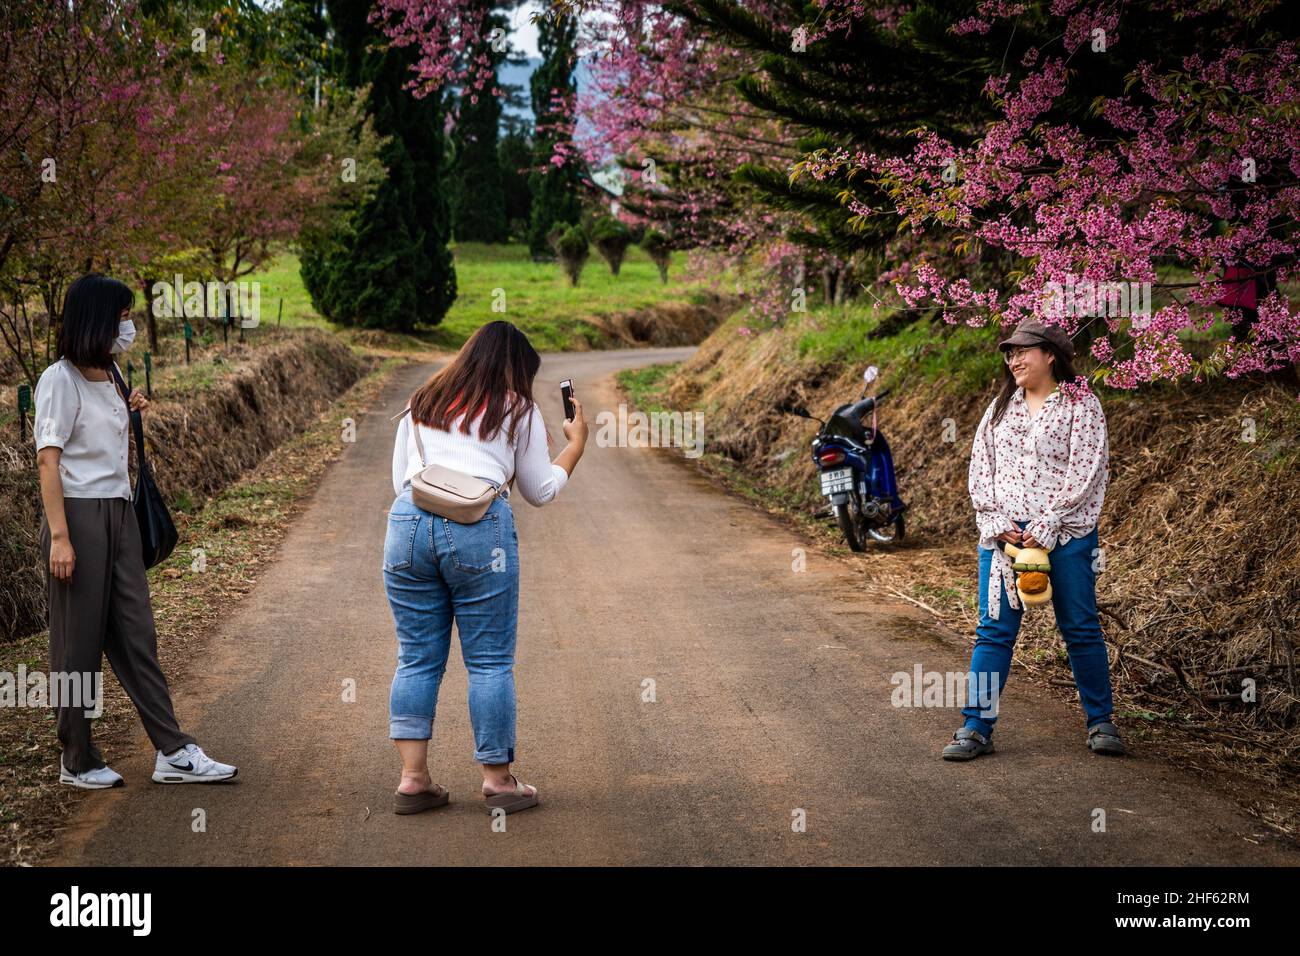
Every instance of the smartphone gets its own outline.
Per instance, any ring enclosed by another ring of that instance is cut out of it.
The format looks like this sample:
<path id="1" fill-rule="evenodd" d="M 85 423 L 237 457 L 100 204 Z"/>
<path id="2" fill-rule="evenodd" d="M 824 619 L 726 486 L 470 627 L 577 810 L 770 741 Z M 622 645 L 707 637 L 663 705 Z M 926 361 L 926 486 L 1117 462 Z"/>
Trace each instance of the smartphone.
<path id="1" fill-rule="evenodd" d="M 572 401 L 573 387 L 572 380 L 565 380 L 560 383 L 565 419 L 570 420 L 574 419 L 575 415 L 575 410 Z"/>

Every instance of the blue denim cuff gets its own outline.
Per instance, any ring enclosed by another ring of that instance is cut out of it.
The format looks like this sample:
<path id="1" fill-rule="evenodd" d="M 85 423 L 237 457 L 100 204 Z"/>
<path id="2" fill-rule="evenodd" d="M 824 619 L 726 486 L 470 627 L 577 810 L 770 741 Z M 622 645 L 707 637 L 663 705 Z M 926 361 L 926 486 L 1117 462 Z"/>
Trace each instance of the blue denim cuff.
<path id="1" fill-rule="evenodd" d="M 412 715 L 396 715 L 390 717 L 390 739 L 397 740 L 401 739 L 424 740 L 432 739 L 432 719 L 426 716 Z"/>

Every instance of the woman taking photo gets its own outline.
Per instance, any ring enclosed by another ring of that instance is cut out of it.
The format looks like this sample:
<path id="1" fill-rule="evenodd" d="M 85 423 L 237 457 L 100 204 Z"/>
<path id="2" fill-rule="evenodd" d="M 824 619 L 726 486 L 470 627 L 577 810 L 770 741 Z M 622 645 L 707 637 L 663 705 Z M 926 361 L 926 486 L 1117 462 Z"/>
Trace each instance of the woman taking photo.
<path id="1" fill-rule="evenodd" d="M 136 331 L 129 316 L 134 294 L 122 282 L 92 273 L 74 281 L 66 294 L 57 343 L 57 359 L 41 376 L 35 393 L 37 462 L 44 513 L 41 528 L 42 554 L 47 567 L 51 675 L 98 682 L 104 654 L 132 701 L 157 752 L 152 780 L 162 783 L 217 782 L 235 777 L 236 768 L 211 760 L 177 724 L 165 676 L 158 663 L 156 635 L 138 525 L 132 503 L 128 472 L 128 409 L 144 411 L 149 404 L 138 389 L 125 396 L 112 379 L 113 354 L 128 349 Z M 87 708 L 59 703 L 57 729 L 62 748 L 60 782 L 86 790 L 122 786 L 123 778 L 107 766 L 92 738 Z"/>
<path id="2" fill-rule="evenodd" d="M 989 709 L 974 704 L 963 709 L 964 723 L 941 753 L 946 760 L 969 760 L 995 749 L 991 739 L 1001 692 L 1006 682 L 1023 613 L 1011 561 L 1002 548 L 1003 544 L 1049 551 L 1051 599 L 1086 717 L 1088 746 L 1097 754 L 1124 754 L 1124 744 L 1113 722 L 1108 656 L 1098 620 L 1095 592 L 1095 560 L 1098 553 L 1097 526 L 1108 476 L 1108 447 L 1105 420 L 1098 398 L 1086 389 L 1060 389 L 1058 383 L 1075 384 L 1073 344 L 1061 329 L 1026 319 L 1000 347 L 1006 361 L 1002 389 L 986 411 L 975 435 L 969 470 L 969 489 L 979 531 L 979 624 L 971 661 L 972 689 L 985 679 L 990 693 L 995 679 L 999 695 Z"/>
<path id="3" fill-rule="evenodd" d="M 478 522 L 463 525 L 420 509 L 412 503 L 410 481 L 427 465 L 436 464 L 486 480 L 501 490 L 510 481 L 527 503 L 541 507 L 561 492 L 583 452 L 588 430 L 580 401 L 573 399 L 575 417 L 562 426 L 568 443 L 552 463 L 548 455 L 548 433 L 531 391 L 541 360 L 522 332 L 506 321 L 493 321 L 475 331 L 454 359 L 413 393 L 396 435 L 391 476 L 397 497 L 390 510 L 383 565 L 386 590 L 396 625 L 399 657 L 390 695 L 390 732 L 404 764 L 393 807 L 397 814 L 413 813 L 447 804 L 447 789 L 432 783 L 426 759 L 440 684 L 448 658 L 453 619 L 457 626 L 468 677 L 468 704 L 488 810 L 510 813 L 538 805 L 537 789 L 514 778 L 516 699 L 513 673 L 519 586 L 518 541 L 506 487 Z"/>

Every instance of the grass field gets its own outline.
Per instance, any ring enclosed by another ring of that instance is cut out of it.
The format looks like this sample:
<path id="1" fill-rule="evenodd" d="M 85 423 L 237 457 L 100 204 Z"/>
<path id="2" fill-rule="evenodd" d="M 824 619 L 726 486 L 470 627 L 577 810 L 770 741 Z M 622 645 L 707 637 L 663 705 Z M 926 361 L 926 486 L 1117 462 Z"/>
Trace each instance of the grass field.
<path id="1" fill-rule="evenodd" d="M 260 282 L 260 327 L 246 332 L 247 348 L 226 347 L 218 321 L 194 320 L 194 362 L 186 366 L 178 319 L 160 320 L 160 347 L 152 355 L 155 394 L 171 398 L 203 390 L 228 372 L 241 355 L 302 328 L 316 328 L 341 335 L 355 350 L 413 355 L 426 351 L 456 351 L 481 324 L 503 318 L 519 326 L 540 351 L 568 351 L 606 345 L 607 336 L 589 321 L 596 317 L 642 310 L 667 302 L 705 302 L 708 298 L 703 284 L 680 281 L 674 274 L 675 261 L 666 284 L 662 283 L 653 262 L 637 247 L 630 247 L 618 277 L 611 275 L 605 262 L 593 250 L 576 288 L 569 285 L 557 263 L 533 263 L 524 245 L 462 244 L 454 247 L 459 295 L 442 323 L 406 334 L 342 326 L 325 319 L 315 309 L 300 277 L 298 257 L 288 250 L 243 280 Z M 0 360 L 0 435 L 17 434 L 16 388 L 22 377 L 17 366 Z M 143 385 L 146 336 L 142 330 L 127 360 L 134 370 L 133 384 Z M 137 317 L 141 324 L 145 303 L 137 298 Z M 238 329 L 230 335 L 231 346 L 238 342 Z M 505 311 L 493 311 L 494 302 L 503 304 Z M 36 330 L 38 339 L 43 337 L 43 327 Z"/>
<path id="2" fill-rule="evenodd" d="M 524 245 L 464 244 L 453 246 L 459 295 L 441 324 L 420 331 L 418 336 L 432 346 L 455 350 L 480 326 L 495 319 L 507 319 L 524 331 L 539 350 L 557 351 L 588 347 L 599 340 L 599 332 L 587 321 L 593 317 L 642 309 L 668 301 L 699 301 L 702 297 L 701 286 L 676 281 L 670 266 L 669 283 L 663 284 L 651 259 L 637 247 L 630 247 L 618 277 L 612 276 L 605 262 L 593 250 L 576 288 L 570 286 L 557 263 L 533 263 Z M 262 322 L 274 325 L 283 298 L 283 326 L 312 326 L 336 330 L 341 329 L 317 314 L 299 276 L 298 259 L 287 252 L 273 261 L 265 270 L 246 277 L 261 284 Z"/>

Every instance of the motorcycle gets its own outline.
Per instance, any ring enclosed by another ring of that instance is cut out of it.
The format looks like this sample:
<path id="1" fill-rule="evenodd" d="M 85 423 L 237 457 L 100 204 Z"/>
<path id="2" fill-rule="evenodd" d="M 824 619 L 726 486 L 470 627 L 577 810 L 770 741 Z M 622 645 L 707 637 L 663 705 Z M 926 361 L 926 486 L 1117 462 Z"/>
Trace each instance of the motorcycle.
<path id="1" fill-rule="evenodd" d="M 858 401 L 840 405 L 825 422 L 801 406 L 786 402 L 778 403 L 775 410 L 819 422 L 821 428 L 812 443 L 812 458 L 819 471 L 821 493 L 827 497 L 846 542 L 852 551 L 861 552 L 868 538 L 880 543 L 900 542 L 905 536 L 904 512 L 907 506 L 899 498 L 892 455 L 885 437 L 877 426 L 876 411 L 890 390 L 868 397 L 866 391 L 879 375 L 878 369 L 872 365 L 864 373 L 864 389 Z M 869 412 L 871 416 L 870 429 L 861 421 Z"/>

